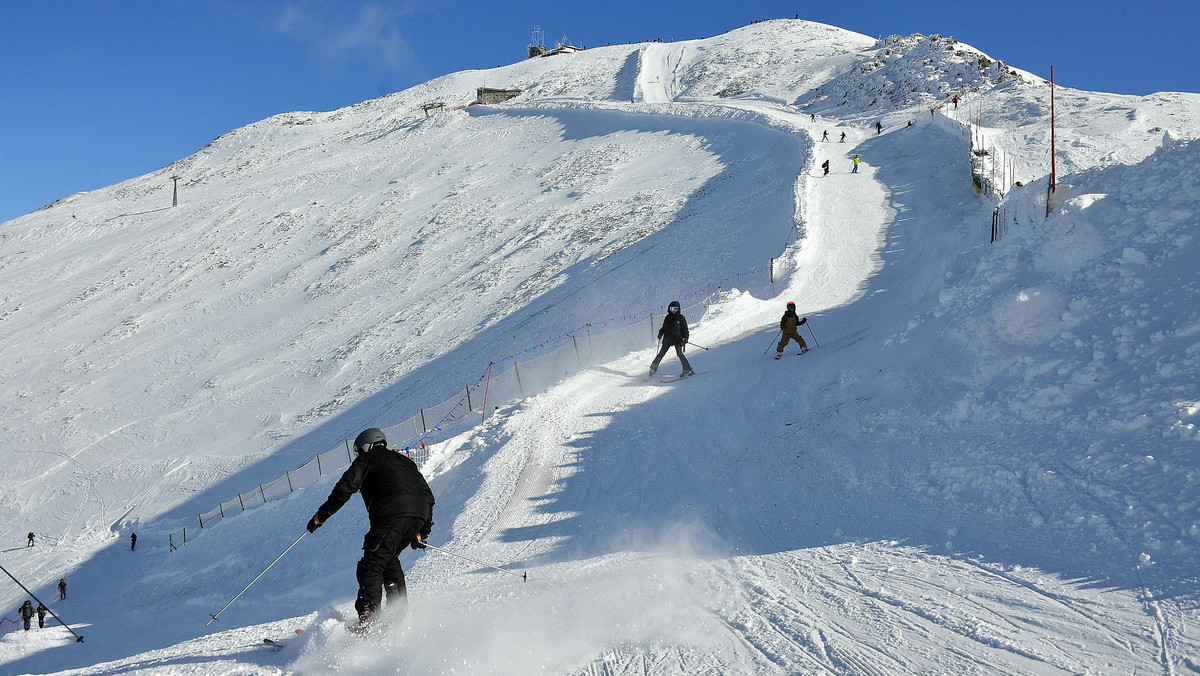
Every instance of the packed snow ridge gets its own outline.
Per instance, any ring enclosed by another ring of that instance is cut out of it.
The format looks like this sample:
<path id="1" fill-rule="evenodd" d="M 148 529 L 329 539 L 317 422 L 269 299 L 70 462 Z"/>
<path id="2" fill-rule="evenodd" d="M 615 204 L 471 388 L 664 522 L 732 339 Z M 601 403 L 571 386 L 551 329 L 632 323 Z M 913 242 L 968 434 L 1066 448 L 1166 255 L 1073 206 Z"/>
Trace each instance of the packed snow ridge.
<path id="1" fill-rule="evenodd" d="M 4 622 L 0 672 L 16 674 L 1039 674 L 1200 672 L 1200 297 L 1198 228 L 1200 96 L 1180 92 L 1137 97 L 1056 88 L 1056 189 L 1050 190 L 1050 85 L 942 35 L 874 39 L 806 20 L 762 22 L 709 39 L 599 48 L 444 77 L 339 111 L 286 113 L 231 132 L 158 172 L 65 199 L 0 226 L 0 347 L 4 568 L 87 640 L 80 644 L 53 618 L 27 632 Z M 699 376 L 677 383 L 645 378 L 654 332 L 617 358 L 596 362 L 429 441 L 423 469 L 437 497 L 433 545 L 524 575 L 529 582 L 442 552 L 405 553 L 411 609 L 372 638 L 346 634 L 366 517 L 356 501 L 299 543 L 210 626 L 205 623 L 296 539 L 332 484 L 332 477 L 221 522 L 172 552 L 166 536 L 219 503 L 270 481 L 371 426 L 387 426 L 462 392 L 492 363 L 588 322 L 652 311 L 689 294 L 706 303 L 687 354 Z M 812 352 L 771 359 L 786 301 L 797 302 Z M 522 90 L 502 105 L 470 105 L 480 87 Z M 28 594 L 10 580 L 0 606 L 10 621 Z M 997 191 L 975 193 L 972 167 Z M 772 273 L 713 284 L 765 265 Z M 172 176 L 179 176 L 179 206 L 171 207 Z"/>

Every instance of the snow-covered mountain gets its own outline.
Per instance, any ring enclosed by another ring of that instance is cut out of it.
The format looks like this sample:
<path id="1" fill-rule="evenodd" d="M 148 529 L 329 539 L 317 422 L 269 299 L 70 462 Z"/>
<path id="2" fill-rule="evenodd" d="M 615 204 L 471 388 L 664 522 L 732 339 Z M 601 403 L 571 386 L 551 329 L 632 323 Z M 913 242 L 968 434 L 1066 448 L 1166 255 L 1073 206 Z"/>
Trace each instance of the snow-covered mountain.
<path id="1" fill-rule="evenodd" d="M 1057 190 L 1050 194 L 1049 84 L 943 35 L 871 38 L 816 23 L 781 19 L 702 40 L 607 47 L 449 75 L 403 92 L 328 113 L 287 113 L 231 132 L 161 171 L 61 201 L 0 226 L 0 477 L 6 514 L 0 563 L 87 640 L 79 645 L 58 623 L 27 633 L 4 624 L 0 672 L 73 674 L 574 673 L 1187 673 L 1200 670 L 1196 613 L 1200 564 L 1200 302 L 1197 297 L 1200 95 L 1170 92 L 1142 98 L 1056 88 Z M 442 552 L 404 555 L 413 607 L 408 617 L 368 641 L 345 635 L 365 517 L 357 500 L 300 543 L 209 627 L 204 623 L 299 536 L 333 477 L 224 520 L 171 552 L 167 538 L 220 504 L 279 477 L 369 426 L 388 427 L 470 390 L 494 363 L 536 350 L 590 328 L 616 353 L 496 410 L 429 434 L 422 465 L 438 497 L 434 545 L 528 575 L 528 583 Z M 645 379 L 654 314 L 673 299 L 688 299 L 697 378 L 676 384 Z M 815 351 L 770 359 L 785 300 L 797 302 Z M 479 87 L 522 90 L 504 104 L 470 107 Z M 0 595 L 7 619 L 27 596 L 12 583 Z M 639 348 L 614 339 L 616 328 L 647 327 Z M 288 636 L 283 652 L 264 651 L 260 639 Z M 976 194 L 971 169 L 998 193 Z M 70 595 L 57 603 L 56 582 L 66 577 Z"/>

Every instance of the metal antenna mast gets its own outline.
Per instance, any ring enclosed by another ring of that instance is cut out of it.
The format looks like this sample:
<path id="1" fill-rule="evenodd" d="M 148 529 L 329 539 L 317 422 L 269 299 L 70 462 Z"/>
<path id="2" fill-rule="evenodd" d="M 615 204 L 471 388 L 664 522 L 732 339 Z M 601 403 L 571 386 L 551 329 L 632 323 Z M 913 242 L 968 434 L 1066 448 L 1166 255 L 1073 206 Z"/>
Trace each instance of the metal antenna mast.
<path id="1" fill-rule="evenodd" d="M 527 49 L 527 53 L 528 59 L 545 55 L 547 50 L 544 43 L 544 34 L 539 26 L 535 26 L 530 38 L 530 43 Z"/>

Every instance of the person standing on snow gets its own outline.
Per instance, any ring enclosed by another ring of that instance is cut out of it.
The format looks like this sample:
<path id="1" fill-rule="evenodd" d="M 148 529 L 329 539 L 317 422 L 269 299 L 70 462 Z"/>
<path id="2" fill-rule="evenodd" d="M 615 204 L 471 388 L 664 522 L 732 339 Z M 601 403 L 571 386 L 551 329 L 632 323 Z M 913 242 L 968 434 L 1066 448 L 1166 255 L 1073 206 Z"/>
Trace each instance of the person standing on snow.
<path id="1" fill-rule="evenodd" d="M 370 528 L 364 539 L 362 558 L 357 565 L 356 576 L 359 586 L 355 605 L 361 629 L 369 627 L 380 610 L 384 591 L 389 603 L 405 603 L 407 594 L 405 580 L 398 557 L 405 547 L 424 549 L 433 525 L 434 495 L 414 461 L 402 453 L 388 449 L 384 433 L 379 428 L 368 428 L 358 435 L 354 443 L 356 457 L 306 526 L 309 533 L 313 533 L 346 503 L 354 493 L 360 492 L 368 513 Z"/>
<path id="2" fill-rule="evenodd" d="M 38 623 L 39 629 L 44 629 L 44 620 L 48 610 L 40 601 L 36 611 L 38 619 Z"/>
<path id="3" fill-rule="evenodd" d="M 876 125 L 877 135 L 881 134 L 882 128 L 881 122 L 877 121 Z"/>
<path id="4" fill-rule="evenodd" d="M 823 130 L 823 133 L 821 141 L 828 141 L 828 134 L 827 130 Z"/>
<path id="5" fill-rule="evenodd" d="M 134 551 L 136 547 L 137 536 L 134 531 L 130 536 L 131 551 Z"/>
<path id="6" fill-rule="evenodd" d="M 65 578 L 60 578 L 58 585 L 60 596 L 60 600 L 66 600 L 66 591 L 67 583 L 65 582 Z"/>
<path id="7" fill-rule="evenodd" d="M 34 547 L 34 543 L 35 535 L 32 531 L 27 534 L 27 547 Z"/>
<path id="8" fill-rule="evenodd" d="M 827 159 L 821 164 L 821 168 L 823 169 L 823 175 L 827 175 L 829 172 L 829 160 Z"/>
<path id="9" fill-rule="evenodd" d="M 840 136 L 839 142 L 844 142 L 845 140 L 846 135 L 844 131 L 843 131 Z"/>
<path id="10" fill-rule="evenodd" d="M 858 173 L 858 169 L 860 162 L 859 155 L 854 155 L 852 159 L 852 173 Z"/>
<path id="11" fill-rule="evenodd" d="M 30 601 L 26 600 L 20 607 L 18 612 L 23 620 L 24 631 L 30 631 L 31 619 L 34 615 L 35 611 Z"/>
<path id="12" fill-rule="evenodd" d="M 806 318 L 801 318 L 797 315 L 794 302 L 788 302 L 785 312 L 780 321 L 781 339 L 777 347 L 777 352 L 775 359 L 780 359 L 784 349 L 791 340 L 795 340 L 800 346 L 800 354 L 807 352 L 809 348 L 798 331 L 798 327 L 806 323 Z"/>
<path id="13" fill-rule="evenodd" d="M 684 346 L 688 343 L 689 333 L 686 319 L 681 313 L 681 307 L 679 301 L 672 301 L 668 307 L 668 313 L 665 317 L 657 335 L 662 342 L 661 348 L 650 366 L 649 372 L 651 376 L 655 374 L 662 359 L 671 346 L 675 347 L 676 353 L 682 365 L 683 371 L 680 377 L 695 375 L 684 353 Z"/>

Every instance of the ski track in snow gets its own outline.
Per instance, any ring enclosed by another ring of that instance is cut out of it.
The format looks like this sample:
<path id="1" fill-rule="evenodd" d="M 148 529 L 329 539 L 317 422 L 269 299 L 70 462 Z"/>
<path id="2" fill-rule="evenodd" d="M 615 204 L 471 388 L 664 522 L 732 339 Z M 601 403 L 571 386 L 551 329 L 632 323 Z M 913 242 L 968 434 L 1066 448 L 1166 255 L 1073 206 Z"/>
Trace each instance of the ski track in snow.
<path id="1" fill-rule="evenodd" d="M 1043 102 L 1041 90 L 1002 80 L 962 111 L 928 116 L 928 98 L 876 107 L 875 77 L 936 89 L 938 73 L 977 75 L 974 51 L 922 36 L 875 42 L 819 23 L 774 21 L 706 40 L 597 50 L 435 80 L 395 101 L 472 91 L 504 73 L 528 89 L 516 103 L 422 119 L 382 100 L 327 114 L 293 113 L 229 134 L 187 160 L 197 233 L 166 210 L 137 210 L 159 188 L 139 179 L 65 202 L 80 224 L 60 224 L 58 207 L 4 225 L 0 274 L 10 281 L 59 227 L 66 262 L 33 267 L 66 291 L 0 292 L 4 362 L 27 365 L 4 384 L 21 417 L 2 420 L 32 459 L 10 458 L 10 541 L 35 526 L 40 547 L 5 549 L 4 562 L 48 599 L 59 576 L 70 579 L 68 601 L 55 604 L 89 640 L 77 646 L 60 627 L 2 637 L 0 659 L 6 673 L 118 674 L 521 673 L 570 674 L 1066 674 L 1200 671 L 1195 597 L 1200 517 L 1194 484 L 1198 311 L 1168 291 L 1194 292 L 1195 151 L 1160 146 L 1162 129 L 1187 140 L 1200 128 L 1189 94 L 1136 98 L 1063 91 L 1065 166 L 1078 168 L 1053 218 L 1015 225 L 1006 241 L 986 248 L 991 205 L 972 195 L 957 115 L 977 114 L 1032 184 L 1005 203 L 1017 213 L 1044 211 L 1040 132 L 1021 120 Z M 775 263 L 775 279 L 725 291 L 692 333 L 711 349 L 688 353 L 702 377 L 664 386 L 641 381 L 654 350 L 638 350 L 489 413 L 487 422 L 434 444 L 426 469 L 438 498 L 434 544 L 529 578 L 528 582 L 441 552 L 404 553 L 412 611 L 371 638 L 345 634 L 364 519 L 354 500 L 209 628 L 202 623 L 286 545 L 328 491 L 332 478 L 221 523 L 173 554 L 154 541 L 199 505 L 226 499 L 380 417 L 419 405 L 424 379 L 474 379 L 479 362 L 609 311 L 642 307 L 778 252 L 793 225 L 800 236 Z M 801 360 L 772 361 L 763 351 L 787 299 L 809 317 L 814 349 Z M 106 396 L 130 380 L 142 383 L 129 413 Z M 65 311 L 82 318 L 47 337 L 40 322 Z M 1185 191 L 1156 193 L 1165 165 Z M 264 649 L 263 638 L 288 640 L 280 652 Z M 141 548 L 128 552 L 128 532 L 137 528 Z M 1116 300 L 1110 316 L 1092 296 Z M 207 332 L 211 316 L 229 330 Z"/>

